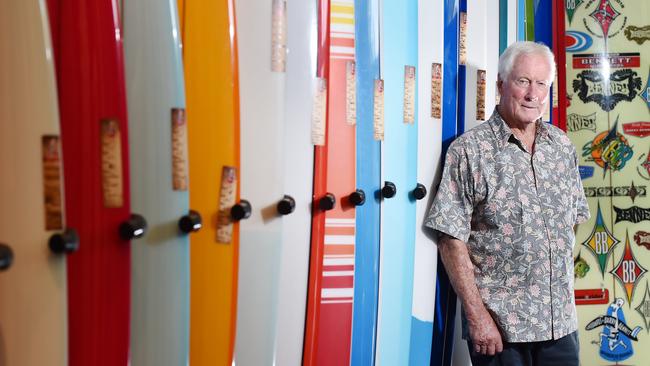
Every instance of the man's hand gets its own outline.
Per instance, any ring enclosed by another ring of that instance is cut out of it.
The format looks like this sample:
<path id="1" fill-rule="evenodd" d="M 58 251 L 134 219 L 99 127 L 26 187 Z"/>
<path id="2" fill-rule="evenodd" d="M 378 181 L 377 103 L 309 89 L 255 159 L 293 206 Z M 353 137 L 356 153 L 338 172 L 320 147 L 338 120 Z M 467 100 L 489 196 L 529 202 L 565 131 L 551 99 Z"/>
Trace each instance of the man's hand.
<path id="1" fill-rule="evenodd" d="M 479 311 L 479 315 L 473 317 L 468 319 L 469 333 L 475 352 L 484 355 L 492 356 L 503 351 L 503 343 L 501 334 L 499 329 L 487 310 L 483 309 L 483 311 Z"/>

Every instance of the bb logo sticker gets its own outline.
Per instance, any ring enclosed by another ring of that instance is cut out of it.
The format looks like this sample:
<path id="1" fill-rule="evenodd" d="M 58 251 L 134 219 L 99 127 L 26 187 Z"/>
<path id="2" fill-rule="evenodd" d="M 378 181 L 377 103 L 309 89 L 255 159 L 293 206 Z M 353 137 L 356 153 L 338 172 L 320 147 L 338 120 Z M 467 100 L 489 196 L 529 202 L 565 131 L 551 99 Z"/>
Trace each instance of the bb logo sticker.
<path id="1" fill-rule="evenodd" d="M 609 272 L 611 273 L 625 289 L 628 301 L 631 302 L 637 283 L 647 271 L 637 260 L 633 253 L 630 245 L 628 233 L 626 231 L 626 239 L 623 257 L 621 259 L 614 269 Z"/>
<path id="2" fill-rule="evenodd" d="M 572 113 L 567 116 L 567 122 L 566 127 L 568 132 L 576 132 L 580 130 L 589 130 L 596 131 L 596 114 L 595 112 L 589 115 L 584 116 Z"/>
<path id="3" fill-rule="evenodd" d="M 622 298 L 616 298 L 613 303 L 609 305 L 605 315 L 599 317 L 591 321 L 585 328 L 587 331 L 603 327 L 602 331 L 599 333 L 597 341 L 592 341 L 592 344 L 597 344 L 600 348 L 599 352 L 600 356 L 606 360 L 615 362 L 625 360 L 633 355 L 632 341 L 638 341 L 637 335 L 641 331 L 641 327 L 637 326 L 633 329 L 627 325 L 623 311 L 623 306 L 625 302 Z"/>
<path id="4" fill-rule="evenodd" d="M 597 260 L 604 279 L 604 269 L 613 247 L 617 245 L 620 241 L 616 239 L 605 225 L 600 207 L 600 203 L 598 201 L 596 222 L 591 234 L 586 241 L 581 244 L 587 247 Z"/>
<path id="5" fill-rule="evenodd" d="M 615 9 L 609 0 L 599 0 L 597 5 L 589 15 L 592 21 L 588 21 L 587 18 L 583 18 L 583 23 L 586 29 L 593 35 L 599 38 L 603 38 L 607 39 L 616 36 L 625 26 L 627 22 L 627 17 L 625 16 L 619 19 L 621 12 Z M 595 1 L 591 1 L 587 6 L 591 5 Z M 600 28 L 600 32 L 596 30 L 596 26 Z M 623 7 L 622 3 L 618 2 L 620 6 Z"/>
<path id="6" fill-rule="evenodd" d="M 572 82 L 573 90 L 584 103 L 595 102 L 606 112 L 613 110 L 618 103 L 622 101 L 632 101 L 641 89 L 642 80 L 636 73 L 630 69 L 622 69 L 616 71 L 609 75 L 609 82 L 606 81 L 600 71 L 590 70 L 585 70 L 579 73 L 576 80 Z"/>
<path id="7" fill-rule="evenodd" d="M 603 169 L 603 177 L 608 169 L 615 171 L 620 171 L 632 157 L 633 151 L 626 138 L 615 130 L 617 130 L 618 117 L 610 131 L 606 131 L 599 134 L 591 142 L 587 142 L 583 147 L 583 152 L 582 156 L 589 160 L 594 162 Z"/>
<path id="8" fill-rule="evenodd" d="M 630 25 L 625 29 L 624 33 L 627 39 L 635 42 L 641 46 L 646 40 L 650 40 L 650 25 L 648 26 L 638 27 Z"/>
<path id="9" fill-rule="evenodd" d="M 593 39 L 587 34 L 583 32 L 575 31 L 571 30 L 566 32 L 565 36 L 566 50 L 568 52 L 581 52 L 586 50 L 590 48 L 593 43 Z"/>

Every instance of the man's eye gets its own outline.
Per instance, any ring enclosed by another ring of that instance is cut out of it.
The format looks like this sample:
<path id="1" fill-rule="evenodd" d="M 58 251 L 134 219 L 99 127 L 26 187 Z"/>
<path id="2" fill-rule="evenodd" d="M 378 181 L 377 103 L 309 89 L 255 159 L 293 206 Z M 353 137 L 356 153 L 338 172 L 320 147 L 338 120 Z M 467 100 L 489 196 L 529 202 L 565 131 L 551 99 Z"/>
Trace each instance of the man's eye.
<path id="1" fill-rule="evenodd" d="M 526 86 L 530 84 L 530 81 L 527 79 L 519 79 L 518 82 L 521 85 L 526 85 Z"/>

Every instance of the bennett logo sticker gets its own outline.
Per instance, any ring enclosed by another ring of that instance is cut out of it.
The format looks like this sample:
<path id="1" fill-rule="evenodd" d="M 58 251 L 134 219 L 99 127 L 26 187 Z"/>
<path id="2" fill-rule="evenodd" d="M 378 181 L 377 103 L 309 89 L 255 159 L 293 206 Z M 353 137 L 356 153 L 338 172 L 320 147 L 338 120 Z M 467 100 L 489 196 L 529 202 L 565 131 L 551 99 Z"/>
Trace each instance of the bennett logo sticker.
<path id="1" fill-rule="evenodd" d="M 617 130 L 618 117 L 610 131 L 602 132 L 595 137 L 593 141 L 586 143 L 583 147 L 583 152 L 582 156 L 586 158 L 585 160 L 594 162 L 599 166 L 603 168 L 603 177 L 609 168 L 613 171 L 620 171 L 632 157 L 633 151 L 626 138 L 615 130 Z"/>
<path id="2" fill-rule="evenodd" d="M 614 206 L 614 208 L 616 215 L 615 223 L 623 221 L 629 221 L 634 223 L 638 223 L 642 221 L 650 221 L 650 208 L 642 208 L 637 206 L 633 206 L 629 208 L 624 209 Z"/>
<path id="3" fill-rule="evenodd" d="M 634 236 L 634 240 L 638 246 L 642 246 L 649 250 L 650 250 L 650 233 L 645 231 L 637 231 Z"/>
<path id="4" fill-rule="evenodd" d="M 583 23 L 586 29 L 593 35 L 599 38 L 611 38 L 617 35 L 625 26 L 627 22 L 627 17 L 623 15 L 622 19 L 618 19 L 621 14 L 621 12 L 612 7 L 610 0 L 599 0 L 597 5 L 589 15 L 592 21 L 588 21 L 587 18 L 583 18 Z M 600 29 L 600 32 L 595 31 L 593 25 L 594 22 L 595 22 Z M 622 8 L 622 5 L 619 1 L 619 4 Z M 587 6 L 591 5 L 592 1 Z M 592 26 L 590 27 L 589 22 Z"/>
<path id="5" fill-rule="evenodd" d="M 650 135 L 650 122 L 635 122 L 631 123 L 626 123 L 622 125 L 625 134 L 638 137 L 645 137 Z"/>
<path id="6" fill-rule="evenodd" d="M 579 7 L 582 2 L 583 4 L 583 0 L 566 0 L 565 3 L 565 7 L 567 15 L 569 22 L 569 24 L 571 24 L 575 10 Z"/>
<path id="7" fill-rule="evenodd" d="M 620 298 L 616 298 L 613 303 L 609 305 L 605 315 L 597 317 L 584 328 L 589 331 L 603 326 L 603 331 L 599 333 L 597 341 L 592 341 L 592 344 L 598 345 L 600 349 L 599 353 L 602 358 L 613 362 L 625 360 L 634 354 L 631 341 L 638 341 L 637 335 L 641 331 L 641 327 L 637 326 L 633 329 L 627 325 L 623 311 L 624 299 Z"/>
<path id="8" fill-rule="evenodd" d="M 640 304 L 634 309 L 641 315 L 643 319 L 646 327 L 646 329 L 650 334 L 650 291 L 647 281 L 646 283 L 646 290 Z"/>
<path id="9" fill-rule="evenodd" d="M 634 68 L 640 66 L 640 53 L 604 53 L 600 54 L 577 54 L 573 55 L 573 69 L 594 69 L 603 67 L 616 68 Z"/>
<path id="10" fill-rule="evenodd" d="M 644 89 L 639 95 L 644 101 L 650 110 L 650 70 L 649 72 L 648 79 L 646 85 Z"/>
<path id="11" fill-rule="evenodd" d="M 578 74 L 576 80 L 573 80 L 573 90 L 584 103 L 595 102 L 606 112 L 613 110 L 618 103 L 622 101 L 632 101 L 641 89 L 642 80 L 636 73 L 630 69 L 622 69 L 616 71 L 609 75 L 609 82 L 605 81 L 600 71 L 590 70 L 585 70 Z"/>
<path id="12" fill-rule="evenodd" d="M 604 269 L 613 247 L 617 245 L 620 241 L 614 237 L 605 224 L 600 207 L 600 203 L 598 201 L 596 222 L 591 234 L 586 241 L 581 244 L 587 247 L 597 260 L 604 279 Z"/>
<path id="13" fill-rule="evenodd" d="M 628 302 L 631 302 L 637 283 L 640 279 L 647 271 L 637 260 L 633 253 L 630 245 L 628 233 L 626 231 L 626 239 L 624 253 L 621 259 L 614 269 L 609 272 L 619 281 L 626 291 Z"/>
<path id="14" fill-rule="evenodd" d="M 624 33 L 627 39 L 635 42 L 641 46 L 646 40 L 650 40 L 650 25 L 641 27 L 638 27 L 630 25 L 625 29 Z"/>
<path id="15" fill-rule="evenodd" d="M 579 166 L 579 172 L 582 180 L 592 177 L 594 172 L 595 168 L 590 166 Z"/>
<path id="16" fill-rule="evenodd" d="M 581 52 L 586 50 L 590 48 L 593 43 L 592 37 L 585 33 L 571 30 L 566 32 L 565 36 L 566 50 L 568 52 Z"/>
<path id="17" fill-rule="evenodd" d="M 567 131 L 571 132 L 575 132 L 581 130 L 589 130 L 596 131 L 596 114 L 595 112 L 589 115 L 584 116 L 572 113 L 567 116 Z"/>

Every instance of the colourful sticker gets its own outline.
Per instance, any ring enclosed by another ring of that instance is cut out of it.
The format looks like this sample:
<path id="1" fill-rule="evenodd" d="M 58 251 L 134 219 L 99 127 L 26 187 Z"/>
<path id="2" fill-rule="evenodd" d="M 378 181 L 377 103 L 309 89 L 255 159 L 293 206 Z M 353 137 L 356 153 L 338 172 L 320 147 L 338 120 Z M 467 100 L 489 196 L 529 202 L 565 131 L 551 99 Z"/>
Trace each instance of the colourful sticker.
<path id="1" fill-rule="evenodd" d="M 620 171 L 632 157 L 633 151 L 626 138 L 615 130 L 617 130 L 618 117 L 610 131 L 606 131 L 599 134 L 591 142 L 587 142 L 583 147 L 583 156 L 586 160 L 594 162 L 603 169 L 603 175 L 604 177 L 608 169 L 614 171 Z"/>
<path id="2" fill-rule="evenodd" d="M 631 248 L 627 231 L 626 232 L 626 238 L 623 256 L 617 265 L 610 272 L 619 282 L 624 288 L 626 292 L 628 302 L 631 302 L 637 283 L 647 271 L 638 261 Z"/>
<path id="3" fill-rule="evenodd" d="M 596 222 L 591 234 L 582 245 L 586 246 L 597 259 L 603 278 L 604 278 L 605 271 L 604 270 L 613 247 L 617 245 L 620 241 L 616 239 L 606 226 L 604 222 L 600 206 L 600 202 L 598 201 Z"/>
<path id="4" fill-rule="evenodd" d="M 627 39 L 635 42 L 641 46 L 646 40 L 650 40 L 650 25 L 639 27 L 630 25 L 625 29 L 624 33 Z"/>
<path id="5" fill-rule="evenodd" d="M 622 124 L 624 133 L 632 136 L 639 137 L 645 137 L 650 135 L 650 122 L 634 122 L 630 123 Z"/>
<path id="6" fill-rule="evenodd" d="M 565 3 L 565 7 L 567 15 L 569 22 L 569 24 L 571 24 L 575 11 L 580 5 L 583 1 L 584 0 L 566 0 Z"/>
<path id="7" fill-rule="evenodd" d="M 591 28 L 586 18 L 583 18 L 583 23 L 586 29 L 593 35 L 599 38 L 603 38 L 607 39 L 616 36 L 625 26 L 627 22 L 627 17 L 623 16 L 620 22 L 616 20 L 621 16 L 621 12 L 617 11 L 611 4 L 610 0 L 600 0 L 598 6 L 588 15 L 600 28 L 600 32 L 597 32 Z M 621 25 L 615 29 L 612 28 L 615 22 Z"/>
<path id="8" fill-rule="evenodd" d="M 589 178 L 590 178 L 593 176 L 595 168 L 590 166 L 579 166 L 579 172 L 582 180 Z"/>
<path id="9" fill-rule="evenodd" d="M 649 150 L 648 154 L 642 154 L 639 158 L 640 163 L 638 167 L 637 166 L 637 171 L 638 173 L 643 179 L 650 180 L 650 152 Z"/>
<path id="10" fill-rule="evenodd" d="M 641 89 L 642 79 L 638 77 L 637 73 L 630 69 L 622 69 L 616 71 L 609 75 L 609 82 L 600 71 L 590 70 L 585 70 L 579 73 L 576 80 L 572 82 L 573 90 L 584 103 L 593 102 L 597 103 L 604 111 L 608 112 L 614 109 L 617 104 L 622 101 L 632 101 Z"/>
<path id="11" fill-rule="evenodd" d="M 599 355 L 606 360 L 615 362 L 625 360 L 634 354 L 631 341 L 638 341 L 637 335 L 641 331 L 641 327 L 637 326 L 633 329 L 627 325 L 623 311 L 624 299 L 620 298 L 616 298 L 612 304 L 607 308 L 606 315 L 600 316 L 589 323 L 585 329 L 589 331 L 603 327 L 603 331 L 599 332 L 597 341 L 592 341 L 592 344 L 598 345 L 600 350 Z"/>
<path id="12" fill-rule="evenodd" d="M 578 255 L 574 260 L 574 277 L 577 278 L 584 278 L 589 271 L 590 267 L 586 261 L 586 260 L 581 257 L 580 253 L 579 252 Z"/>
<path id="13" fill-rule="evenodd" d="M 639 95 L 644 101 L 648 107 L 649 111 L 650 109 L 650 72 L 649 70 L 648 79 L 645 87 L 643 90 Z"/>
<path id="14" fill-rule="evenodd" d="M 646 290 L 643 298 L 640 303 L 635 309 L 640 315 L 644 321 L 645 326 L 648 333 L 650 334 L 650 289 L 646 281 Z"/>
<path id="15" fill-rule="evenodd" d="M 576 31 L 570 30 L 566 32 L 565 39 L 566 47 L 566 51 L 571 53 L 584 51 L 590 48 L 593 43 L 593 39 L 587 33 Z"/>

